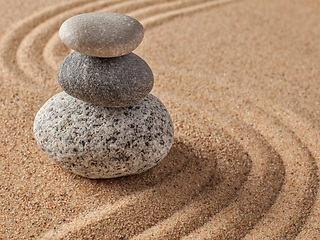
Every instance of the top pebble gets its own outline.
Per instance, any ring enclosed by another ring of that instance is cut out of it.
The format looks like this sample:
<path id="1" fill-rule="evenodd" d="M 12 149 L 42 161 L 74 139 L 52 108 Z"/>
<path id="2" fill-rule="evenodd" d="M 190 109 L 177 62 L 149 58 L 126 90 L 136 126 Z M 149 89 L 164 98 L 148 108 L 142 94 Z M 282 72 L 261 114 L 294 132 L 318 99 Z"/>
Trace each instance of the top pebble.
<path id="1" fill-rule="evenodd" d="M 78 52 L 91 56 L 108 58 L 109 57 L 117 57 L 125 55 L 131 52 L 138 47 L 142 40 L 144 35 L 144 29 L 140 22 L 129 16 L 117 13 L 103 12 L 98 12 L 96 13 L 89 13 L 75 16 L 65 21 L 60 28 L 59 35 L 63 43 L 72 49 Z"/>

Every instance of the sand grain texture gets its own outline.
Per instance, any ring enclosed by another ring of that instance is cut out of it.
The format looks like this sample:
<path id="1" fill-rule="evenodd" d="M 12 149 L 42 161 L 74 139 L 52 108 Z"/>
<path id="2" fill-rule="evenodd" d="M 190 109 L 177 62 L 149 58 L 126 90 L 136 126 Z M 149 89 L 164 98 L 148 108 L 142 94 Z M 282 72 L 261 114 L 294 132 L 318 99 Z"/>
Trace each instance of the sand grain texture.
<path id="1" fill-rule="evenodd" d="M 0 114 L 1 118 L 0 169 L 0 239 L 292 239 L 320 239 L 320 198 L 319 194 L 320 136 L 320 81 L 320 2 L 312 0 L 257 1 L 253 0 L 135 0 L 77 0 L 73 1 L 15 0 L 2 3 L 0 29 Z M 135 52 L 149 64 L 155 76 L 154 94 L 166 105 L 173 119 L 175 130 L 174 144 L 169 154 L 159 165 L 139 175 L 107 180 L 89 180 L 67 172 L 47 158 L 37 145 L 33 136 L 33 121 L 38 110 L 51 96 L 62 91 L 58 84 L 56 74 L 60 63 L 71 51 L 59 40 L 58 31 L 63 21 L 74 15 L 94 11 L 109 11 L 127 14 L 138 19 L 145 27 L 145 38 Z"/>

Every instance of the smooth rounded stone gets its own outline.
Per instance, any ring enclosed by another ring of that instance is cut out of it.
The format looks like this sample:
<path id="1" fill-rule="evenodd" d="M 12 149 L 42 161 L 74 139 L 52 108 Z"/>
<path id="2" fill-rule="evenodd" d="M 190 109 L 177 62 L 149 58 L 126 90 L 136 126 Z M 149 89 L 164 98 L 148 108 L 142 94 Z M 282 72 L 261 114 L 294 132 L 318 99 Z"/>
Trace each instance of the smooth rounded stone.
<path id="1" fill-rule="evenodd" d="M 90 178 L 111 178 L 140 173 L 154 166 L 167 155 L 172 145 L 174 133 L 172 121 L 168 112 L 165 107 L 158 98 L 150 94 L 148 96 L 132 106 L 123 108 L 108 108 L 90 104 L 77 99 L 63 92 L 54 96 L 46 102 L 36 115 L 34 123 L 34 132 L 36 141 L 40 147 L 48 157 L 66 169 L 76 174 Z"/>
<path id="2" fill-rule="evenodd" d="M 61 26 L 59 33 L 62 42 L 72 49 L 87 55 L 99 57 L 118 57 L 129 53 L 136 49 L 141 42 L 144 36 L 144 29 L 140 22 L 129 16 L 121 14 L 108 12 L 99 12 L 95 13 L 90 13 L 78 15 L 67 19 Z"/>
<path id="3" fill-rule="evenodd" d="M 59 67 L 58 74 L 58 81 L 62 89 L 70 95 L 86 102 L 108 107 L 122 107 L 134 104 L 149 94 L 153 87 L 154 79 L 152 71 L 146 62 L 134 53 L 130 53 L 124 56 L 113 58 L 101 58 L 85 55 L 74 51 L 66 57 Z"/>

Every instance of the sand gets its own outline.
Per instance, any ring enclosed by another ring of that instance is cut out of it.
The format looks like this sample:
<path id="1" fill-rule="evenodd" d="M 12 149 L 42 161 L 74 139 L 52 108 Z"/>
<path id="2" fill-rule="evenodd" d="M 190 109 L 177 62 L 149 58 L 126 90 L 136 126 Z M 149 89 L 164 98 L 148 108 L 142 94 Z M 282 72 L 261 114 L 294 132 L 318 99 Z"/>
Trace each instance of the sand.
<path id="1" fill-rule="evenodd" d="M 319 194 L 320 136 L 320 43 L 320 2 L 312 0 L 212 0 L 187 0 L 183 1 L 171 0 L 102 0 L 65 1 L 61 0 L 13 0 L 1 2 L 0 41 L 0 114 L 1 118 L 0 171 L 0 239 L 292 239 L 320 239 L 320 198 Z M 168 156 L 154 168 L 140 175 L 104 180 L 90 180 L 69 173 L 47 158 L 37 145 L 33 136 L 33 121 L 36 113 L 51 96 L 62 91 L 57 82 L 56 74 L 59 64 L 71 51 L 59 40 L 57 32 L 62 22 L 73 15 L 94 11 L 109 11 L 129 14 L 141 21 L 146 30 L 144 40 L 135 52 L 148 62 L 154 73 L 155 85 L 152 93 L 162 100 L 171 114 L 175 129 L 174 144 Z"/>

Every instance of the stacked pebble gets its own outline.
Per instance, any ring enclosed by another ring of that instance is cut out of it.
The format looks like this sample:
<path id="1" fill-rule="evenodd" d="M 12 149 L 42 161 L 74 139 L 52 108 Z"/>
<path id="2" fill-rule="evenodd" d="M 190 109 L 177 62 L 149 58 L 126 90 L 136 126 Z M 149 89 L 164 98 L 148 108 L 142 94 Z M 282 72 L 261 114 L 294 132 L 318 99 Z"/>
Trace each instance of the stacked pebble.
<path id="1" fill-rule="evenodd" d="M 37 143 L 47 156 L 64 168 L 76 174 L 90 178 L 111 178 L 141 173 L 154 166 L 167 155 L 172 145 L 174 132 L 172 121 L 168 112 L 160 100 L 150 93 L 154 81 L 152 71 L 145 61 L 132 52 L 141 42 L 144 34 L 143 27 L 137 20 L 125 15 L 113 13 L 100 12 L 79 15 L 71 18 L 64 22 L 59 33 L 61 40 L 74 51 L 63 60 L 58 71 L 58 81 L 64 92 L 57 94 L 47 101 L 37 114 L 34 123 L 34 132 Z"/>

